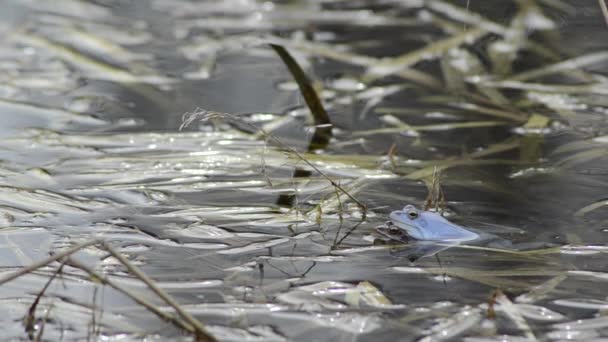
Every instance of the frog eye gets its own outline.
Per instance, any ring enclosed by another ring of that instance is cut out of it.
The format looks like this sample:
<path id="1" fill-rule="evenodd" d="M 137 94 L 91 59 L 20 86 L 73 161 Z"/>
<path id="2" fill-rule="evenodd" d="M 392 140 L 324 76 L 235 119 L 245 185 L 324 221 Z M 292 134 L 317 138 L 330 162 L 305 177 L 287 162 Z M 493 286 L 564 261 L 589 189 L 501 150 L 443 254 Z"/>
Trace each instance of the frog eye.
<path id="1" fill-rule="evenodd" d="M 411 211 L 407 211 L 407 214 L 410 219 L 414 219 L 418 218 L 419 215 L 417 211 L 413 210 L 409 210 Z"/>

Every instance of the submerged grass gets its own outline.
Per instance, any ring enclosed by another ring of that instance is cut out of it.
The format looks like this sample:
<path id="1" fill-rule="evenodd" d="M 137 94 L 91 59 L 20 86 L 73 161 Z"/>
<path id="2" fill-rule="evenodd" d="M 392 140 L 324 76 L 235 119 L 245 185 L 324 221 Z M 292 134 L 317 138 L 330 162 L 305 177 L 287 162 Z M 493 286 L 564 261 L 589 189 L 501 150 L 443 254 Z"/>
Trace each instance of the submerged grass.
<path id="1" fill-rule="evenodd" d="M 327 146 L 332 136 L 331 120 L 311 82 L 302 69 L 291 55 L 282 46 L 274 44 L 269 44 L 272 48 L 280 57 L 287 67 L 294 78 L 314 120 L 315 126 L 315 133 L 312 138 L 311 145 L 323 148 Z"/>

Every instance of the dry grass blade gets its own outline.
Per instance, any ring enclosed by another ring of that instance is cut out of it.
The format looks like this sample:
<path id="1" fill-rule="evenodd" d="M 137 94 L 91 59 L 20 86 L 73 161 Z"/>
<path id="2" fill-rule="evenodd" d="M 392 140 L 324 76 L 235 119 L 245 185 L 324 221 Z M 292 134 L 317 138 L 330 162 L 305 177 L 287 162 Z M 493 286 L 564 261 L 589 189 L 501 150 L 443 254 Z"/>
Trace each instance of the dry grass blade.
<path id="1" fill-rule="evenodd" d="M 432 10 L 442 14 L 453 20 L 476 27 L 482 28 L 490 32 L 503 37 L 507 37 L 511 33 L 509 28 L 493 21 L 476 13 L 469 11 L 464 8 L 442 1 L 436 0 L 427 0 L 426 5 Z M 524 40 L 522 43 L 527 49 L 543 57 L 553 60 L 559 60 L 561 59 L 560 55 L 548 48 L 531 40 Z M 553 0 L 544 0 L 548 2 Z"/>
<path id="2" fill-rule="evenodd" d="M 194 334 L 197 341 L 215 341 L 215 338 L 207 332 L 199 321 L 183 310 L 165 293 L 156 286 L 153 283 L 149 278 L 106 243 L 98 240 L 91 240 L 77 245 L 55 255 L 35 263 L 16 272 L 10 274 L 0 279 L 0 286 L 19 277 L 33 272 L 58 260 L 65 259 L 61 266 L 51 277 L 44 287 L 31 307 L 25 322 L 26 330 L 32 325 L 34 320 L 33 315 L 37 303 L 39 299 L 44 293 L 52 281 L 60 271 L 65 263 L 80 269 L 86 272 L 95 279 L 123 293 L 155 314 L 160 318 Z M 105 276 L 98 273 L 87 266 L 69 257 L 87 247 L 99 244 L 122 263 L 126 268 L 134 274 L 147 285 L 160 297 L 175 309 L 184 321 L 165 313 L 133 292 L 113 282 Z M 30 329 L 33 335 L 33 330 Z"/>
<path id="3" fill-rule="evenodd" d="M 271 38 L 270 40 L 285 46 L 314 55 L 354 65 L 370 68 L 379 63 L 380 59 L 339 50 L 332 46 L 323 44 L 316 42 L 304 42 L 300 41 L 296 42 L 289 40 L 278 38 Z M 429 74 L 415 69 L 403 69 L 395 74 L 402 78 L 430 88 L 438 89 L 442 87 L 441 82 L 437 79 Z"/>
<path id="4" fill-rule="evenodd" d="M 536 302 L 545 298 L 547 294 L 555 290 L 556 287 L 567 278 L 567 273 L 563 272 L 543 283 L 534 287 L 526 293 L 518 296 L 515 300 L 519 303 L 532 303 Z"/>
<path id="5" fill-rule="evenodd" d="M 226 113 L 212 112 L 200 109 L 192 113 L 186 113 L 183 118 L 183 122 L 179 129 L 181 129 L 187 126 L 196 120 L 200 120 L 204 121 L 217 118 L 239 123 L 251 127 L 253 130 L 258 131 L 267 139 L 275 143 L 292 154 L 305 163 L 325 179 L 334 187 L 344 194 L 361 208 L 363 215 L 363 219 L 365 219 L 367 211 L 367 206 L 352 195 L 332 178 L 322 171 L 300 153 L 293 148 L 289 146 L 273 135 L 253 124 L 245 122 L 238 117 L 234 115 Z"/>
<path id="6" fill-rule="evenodd" d="M 469 122 L 465 122 L 447 123 L 413 126 L 395 127 L 375 129 L 364 131 L 353 132 L 351 136 L 366 136 L 378 134 L 393 134 L 408 131 L 420 132 L 421 131 L 444 131 L 456 129 L 461 129 L 485 127 L 492 127 L 510 125 L 511 123 L 503 121 L 471 121 Z"/>
<path id="7" fill-rule="evenodd" d="M 0 286 L 17 278 L 26 274 L 28 274 L 40 268 L 48 265 L 58 260 L 62 259 L 75 253 L 89 246 L 94 245 L 100 242 L 97 240 L 91 240 L 86 242 L 81 243 L 73 247 L 67 249 L 62 252 L 38 262 L 32 264 L 20 270 L 10 274 L 0 279 Z"/>
<path id="8" fill-rule="evenodd" d="M 158 317 L 163 320 L 171 323 L 175 326 L 188 332 L 195 333 L 195 328 L 172 315 L 162 311 L 158 307 L 144 299 L 136 293 L 114 282 L 104 275 L 98 273 L 91 268 L 83 264 L 72 259 L 70 259 L 66 263 L 85 272 L 96 281 L 108 286 L 124 294 L 153 313 Z M 208 341 L 215 341 L 212 339 Z"/>
<path id="9" fill-rule="evenodd" d="M 566 167 L 570 167 L 578 165 L 596 159 L 608 156 L 608 148 L 603 147 L 601 148 L 595 148 L 576 153 L 558 161 L 555 166 Z"/>
<path id="10" fill-rule="evenodd" d="M 427 45 L 423 48 L 403 55 L 399 57 L 381 59 L 377 64 L 369 68 L 368 75 L 364 78 L 369 81 L 405 70 L 411 66 L 431 56 L 439 56 L 450 49 L 458 46 L 466 42 L 472 42 L 487 34 L 487 30 L 480 28 L 467 31 L 459 34 Z"/>
<path id="11" fill-rule="evenodd" d="M 563 274 L 563 271 L 557 270 L 551 270 L 535 268 L 517 268 L 506 270 L 480 270 L 461 267 L 451 267 L 447 269 L 450 274 L 458 275 L 461 274 L 465 274 L 471 277 L 478 277 L 476 276 L 485 277 L 532 277 L 555 276 Z M 446 268 L 431 268 L 426 270 L 434 274 L 440 273 L 442 269 L 445 273 Z"/>
<path id="12" fill-rule="evenodd" d="M 527 250 L 521 251 L 509 249 L 495 248 L 479 246 L 465 245 L 447 245 L 447 244 L 443 246 L 450 246 L 453 248 L 473 250 L 502 253 L 509 254 L 521 257 L 532 257 L 551 254 L 559 254 L 562 250 L 562 246 L 554 247 L 544 248 L 532 250 Z"/>
<path id="13" fill-rule="evenodd" d="M 505 313 L 526 336 L 527 340 L 531 341 L 535 341 L 537 340 L 531 328 L 523 316 L 520 312 L 517 306 L 515 306 L 507 296 L 501 293 L 499 293 L 496 298 L 496 303 L 500 305 L 501 311 Z"/>
<path id="14" fill-rule="evenodd" d="M 413 180 L 419 180 L 431 176 L 435 167 L 442 171 L 451 168 L 461 166 L 471 166 L 494 165 L 514 165 L 516 166 L 529 165 L 530 163 L 512 160 L 502 159 L 491 159 L 477 160 L 470 158 L 465 158 L 461 159 L 452 159 L 445 161 L 436 162 L 431 166 L 405 174 L 405 178 Z M 403 172 L 396 172 L 401 174 Z"/>
<path id="15" fill-rule="evenodd" d="M 448 105 L 452 107 L 461 109 L 483 115 L 491 116 L 503 119 L 507 119 L 512 120 L 518 122 L 525 122 L 527 118 L 525 114 L 519 113 L 514 110 L 509 111 L 501 109 L 497 109 L 478 105 L 477 104 L 462 102 L 456 103 L 448 103 Z"/>
<path id="16" fill-rule="evenodd" d="M 39 341 L 43 331 L 43 324 L 39 329 L 39 331 L 36 337 L 34 336 L 36 319 L 35 316 L 36 310 L 41 298 L 43 297 L 52 282 L 62 271 L 65 264 L 65 260 L 59 267 L 52 275 L 47 281 L 43 288 L 39 292 L 36 297 L 34 301 L 31 305 L 25 318 L 23 323 L 30 340 Z M 46 320 L 42 321 L 45 322 Z"/>
<path id="17" fill-rule="evenodd" d="M 511 150 L 520 147 L 521 143 L 519 139 L 507 139 L 506 141 L 491 145 L 484 149 L 470 154 L 460 159 L 454 158 L 438 161 L 433 161 L 432 165 L 407 174 L 405 178 L 412 179 L 421 179 L 432 176 L 436 167 L 439 171 L 458 166 L 481 165 L 498 165 L 502 164 L 509 165 L 516 165 L 521 164 L 521 162 L 510 160 L 497 159 L 495 160 L 474 160 L 491 155 Z"/>
<path id="18" fill-rule="evenodd" d="M 387 153 L 387 157 L 389 161 L 391 166 L 394 169 L 396 167 L 395 156 L 397 152 L 397 144 L 395 143 L 393 143 L 389 149 Z"/>
<path id="19" fill-rule="evenodd" d="M 585 140 L 583 141 L 576 141 L 558 146 L 556 149 L 551 152 L 552 155 L 556 155 L 564 153 L 573 152 L 592 148 L 597 147 L 597 145 L 590 141 Z"/>
<path id="20" fill-rule="evenodd" d="M 526 81 L 532 79 L 546 76 L 557 73 L 567 73 L 577 69 L 579 69 L 589 65 L 600 63 L 608 60 L 608 52 L 604 51 L 601 51 L 573 58 L 549 65 L 544 66 L 536 69 L 523 72 L 508 77 L 507 80 L 516 81 Z"/>
<path id="21" fill-rule="evenodd" d="M 424 208 L 425 212 L 434 207 L 434 211 L 443 213 L 445 205 L 445 195 L 443 190 L 441 186 L 441 170 L 434 166 L 432 177 L 424 180 L 427 187 L 428 194 L 425 203 Z"/>
<path id="22" fill-rule="evenodd" d="M 82 69 L 91 71 L 90 77 L 128 83 L 137 82 L 137 77 L 126 70 L 110 65 L 94 59 L 80 52 L 73 48 L 33 34 L 25 33 L 15 33 L 13 39 L 37 48 L 44 49 L 56 55 L 63 60 Z"/>
<path id="23" fill-rule="evenodd" d="M 586 206 L 578 210 L 574 215 L 575 216 L 579 217 L 584 216 L 589 213 L 604 206 L 608 205 L 608 200 L 603 200 L 596 202 Z"/>
<path id="24" fill-rule="evenodd" d="M 605 1 L 607 0 L 598 0 L 599 5 L 603 16 L 607 25 L 608 25 L 608 6 Z"/>
<path id="25" fill-rule="evenodd" d="M 463 268 L 428 268 L 424 270 L 430 274 L 439 275 L 446 275 L 452 277 L 459 278 L 493 287 L 499 287 L 519 291 L 528 289 L 534 286 L 531 282 L 519 280 L 516 280 L 505 278 L 514 275 L 500 275 L 492 274 L 492 272 L 480 271 Z M 534 278 L 534 275 L 530 276 Z"/>
<path id="26" fill-rule="evenodd" d="M 159 287 L 144 273 L 131 263 L 122 255 L 113 249 L 109 244 L 102 242 L 102 246 L 113 256 L 117 259 L 133 274 L 143 282 L 157 295 L 177 312 L 187 323 L 193 327 L 198 340 L 201 341 L 215 341 L 215 339 L 204 327 L 201 322 L 196 319 L 188 312 L 181 308 L 181 306 L 171 297 Z"/>
<path id="27" fill-rule="evenodd" d="M 515 81 L 500 81 L 496 82 L 488 81 L 482 81 L 483 85 L 488 87 L 532 91 L 551 93 L 568 94 L 589 94 L 608 95 L 608 88 L 605 84 L 601 83 L 574 85 L 566 85 L 535 83 L 530 83 Z"/>

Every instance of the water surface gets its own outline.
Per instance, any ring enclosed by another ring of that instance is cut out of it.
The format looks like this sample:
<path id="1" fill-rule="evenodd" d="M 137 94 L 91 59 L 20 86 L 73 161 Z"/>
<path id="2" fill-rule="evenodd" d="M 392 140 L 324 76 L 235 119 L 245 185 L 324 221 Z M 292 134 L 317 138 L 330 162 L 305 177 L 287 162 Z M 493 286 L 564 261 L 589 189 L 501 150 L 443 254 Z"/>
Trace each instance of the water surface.
<path id="1" fill-rule="evenodd" d="M 50 5 L 24 0 L 0 4 L 3 42 L 0 52 L 0 193 L 0 255 L 3 276 L 94 236 L 108 242 L 153 279 L 221 340 L 274 341 L 430 340 L 465 339 L 472 341 L 598 339 L 607 338 L 606 298 L 608 231 L 605 204 L 608 101 L 606 26 L 596 1 L 288 1 L 165 1 L 133 2 L 60 0 Z M 38 303 L 36 331 L 49 340 L 190 340 L 188 336 L 112 288 L 95 283 L 82 270 L 66 265 Z M 374 245 L 372 232 L 391 212 L 408 204 L 423 206 L 433 168 L 441 169 L 448 219 L 534 249 L 527 253 L 459 245 L 413 261 L 417 246 Z M 3 338 L 28 340 L 22 321 L 33 301 L 60 264 L 56 263 L 1 286 Z M 267 43 L 283 45 L 313 79 L 331 116 L 334 137 L 323 150 L 308 151 L 315 126 L 291 75 Z M 169 311 L 166 305 L 101 248 L 89 247 L 73 257 Z M 239 115 L 241 122 L 197 121 L 180 131 L 183 114 L 199 109 Z M 366 213 L 317 172 L 331 177 L 367 207 Z M 262 138 L 249 124 L 265 129 L 285 145 Z M 284 147 L 295 148 L 319 170 L 313 169 Z"/>

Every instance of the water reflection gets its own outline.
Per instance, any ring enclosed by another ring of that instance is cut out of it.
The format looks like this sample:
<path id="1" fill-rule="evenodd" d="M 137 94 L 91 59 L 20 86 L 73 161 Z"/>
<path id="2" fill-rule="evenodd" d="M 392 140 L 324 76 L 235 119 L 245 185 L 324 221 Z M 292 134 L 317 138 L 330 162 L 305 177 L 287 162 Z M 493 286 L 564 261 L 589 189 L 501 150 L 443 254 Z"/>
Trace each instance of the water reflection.
<path id="1" fill-rule="evenodd" d="M 0 5 L 2 43 L 0 50 L 0 136 L 0 249 L 3 275 L 93 236 L 112 244 L 223 340 L 488 339 L 604 338 L 606 298 L 601 283 L 606 281 L 605 152 L 605 41 L 598 32 L 605 29 L 595 2 L 518 1 L 444 2 L 439 0 L 372 3 L 333 1 L 308 2 L 206 1 L 99 2 L 60 0 L 49 6 L 25 0 L 11 0 Z M 42 299 L 35 316 L 45 324 L 45 339 L 81 340 L 96 335 L 107 340 L 182 339 L 179 330 L 167 324 L 160 332 L 157 318 L 119 292 L 97 283 L 80 270 L 67 266 Z M 451 221 L 505 238 L 516 245 L 544 242 L 559 246 L 528 250 L 417 242 L 402 246 L 375 245 L 367 238 L 376 225 L 407 203 L 423 204 L 427 191 L 424 181 L 437 166 L 446 173 L 443 184 Z M 324 150 L 309 148 L 312 122 L 290 75 L 267 43 L 282 44 L 314 80 L 331 118 L 333 136 Z M 27 335 L 20 321 L 58 264 L 54 264 L 1 286 L 4 335 L 21 340 Z M 88 248 L 77 255 L 79 260 L 131 288 L 165 310 L 170 311 L 117 261 L 99 248 Z M 300 159 L 259 136 L 250 123 L 271 132 L 368 206 L 365 221 L 360 209 Z M 246 126 L 224 121 L 198 122 L 179 132 L 183 113 L 199 108 L 239 114 Z M 507 295 L 492 299 L 491 292 L 498 287 Z"/>

